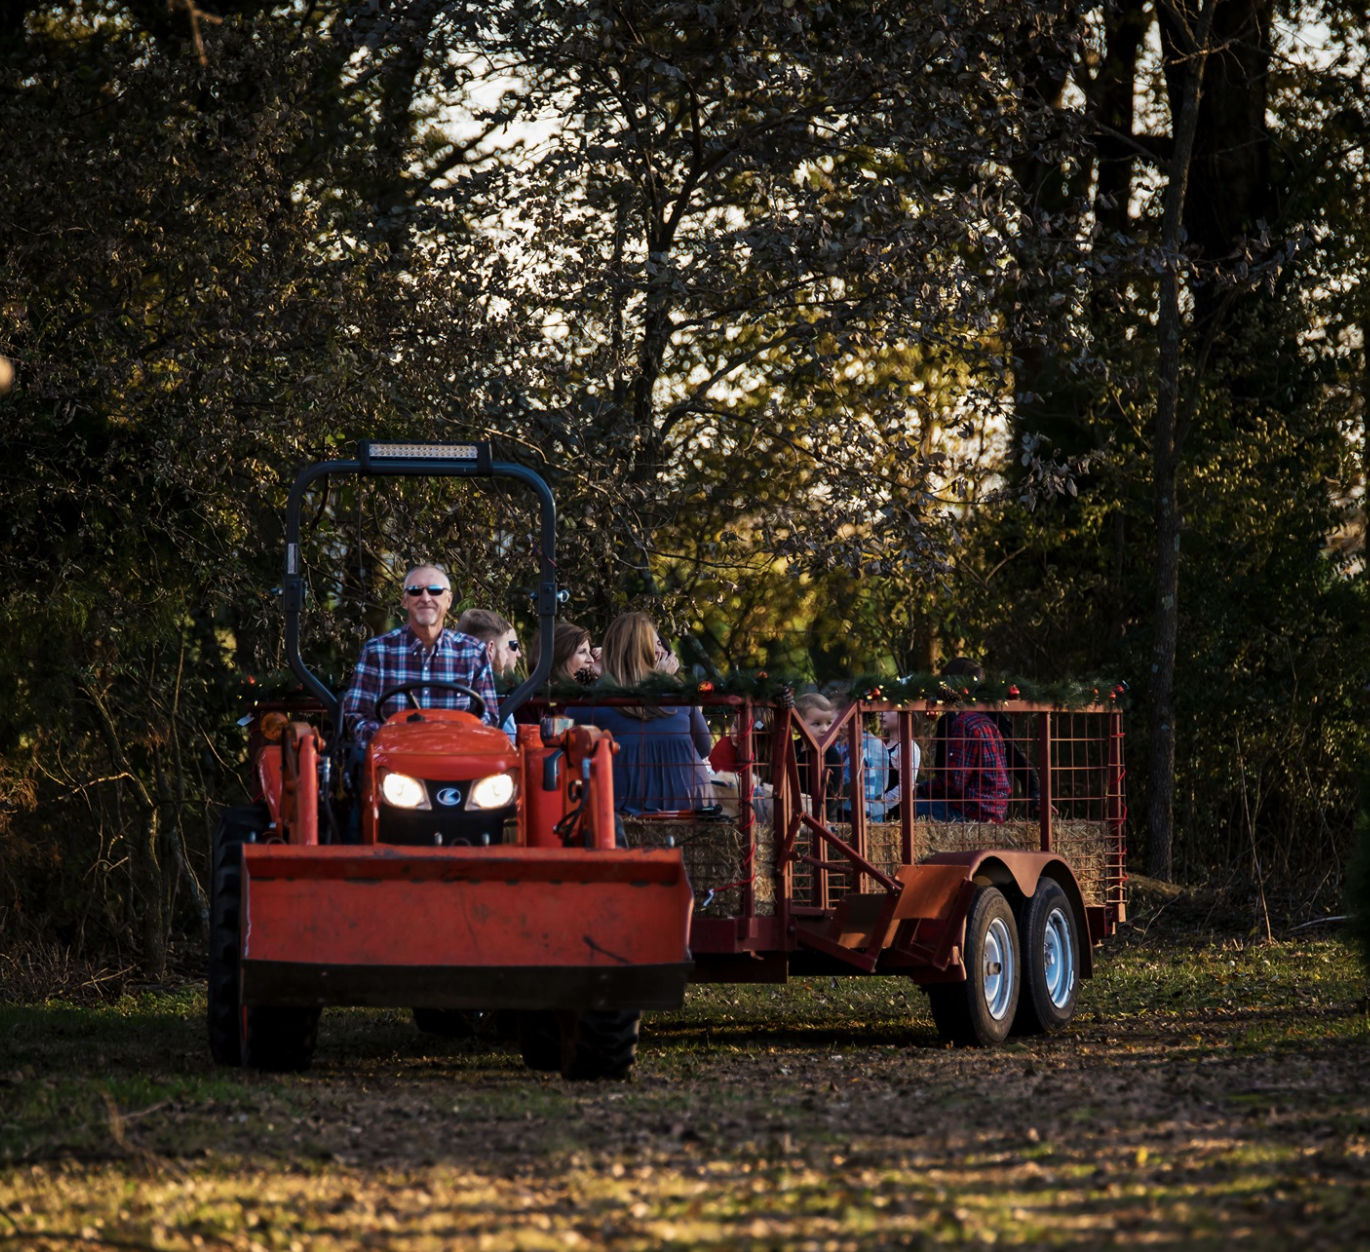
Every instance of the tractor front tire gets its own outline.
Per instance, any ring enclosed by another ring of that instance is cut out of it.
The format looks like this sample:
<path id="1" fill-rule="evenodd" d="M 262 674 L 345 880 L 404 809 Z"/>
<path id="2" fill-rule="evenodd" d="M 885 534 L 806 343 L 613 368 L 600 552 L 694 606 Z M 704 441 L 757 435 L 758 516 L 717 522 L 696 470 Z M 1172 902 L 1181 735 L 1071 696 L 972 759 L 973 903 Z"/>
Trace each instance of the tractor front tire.
<path id="1" fill-rule="evenodd" d="M 1003 1042 L 1013 1025 L 1020 997 L 1021 970 L 1017 924 L 1007 900 L 997 888 L 987 885 L 977 888 L 967 914 L 963 960 L 966 973 L 965 982 L 928 987 L 933 1017 L 943 1039 L 961 1046 L 990 1046 Z"/>
<path id="2" fill-rule="evenodd" d="M 271 820 L 265 804 L 229 807 L 223 814 L 214 844 L 210 907 L 210 946 L 208 966 L 208 1028 L 211 1056 L 220 1065 L 246 1065 L 265 1070 L 289 1071 L 307 1068 L 316 1046 L 320 1010 L 316 1007 L 282 1006 L 243 1006 L 240 995 L 242 846 L 265 832 Z"/>
<path id="3" fill-rule="evenodd" d="M 1044 878 L 1039 881 L 1034 895 L 1022 904 L 1019 919 L 1019 936 L 1023 962 L 1023 987 L 1013 1029 L 1016 1034 L 1054 1033 L 1064 1028 L 1074 1016 L 1079 985 L 1080 944 L 1075 915 L 1065 892 L 1057 882 Z"/>
<path id="4" fill-rule="evenodd" d="M 581 1081 L 604 1079 L 619 1080 L 627 1076 L 635 1060 L 638 1046 L 641 1014 L 636 1010 L 583 1010 L 563 1017 L 561 1073 L 566 1080 Z"/>

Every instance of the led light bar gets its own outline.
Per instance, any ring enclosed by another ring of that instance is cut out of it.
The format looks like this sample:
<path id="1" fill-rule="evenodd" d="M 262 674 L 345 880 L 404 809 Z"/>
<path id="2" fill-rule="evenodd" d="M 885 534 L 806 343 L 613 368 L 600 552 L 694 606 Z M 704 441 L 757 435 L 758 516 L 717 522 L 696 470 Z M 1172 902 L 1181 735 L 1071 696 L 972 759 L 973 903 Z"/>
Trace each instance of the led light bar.
<path id="1" fill-rule="evenodd" d="M 407 442 L 367 442 L 366 447 L 370 460 L 424 459 L 465 460 L 475 461 L 479 456 L 479 448 L 476 443 L 448 444 Z"/>
<path id="2" fill-rule="evenodd" d="M 486 442 L 434 443 L 411 441 L 359 441 L 360 465 L 363 473 L 411 475 L 433 474 L 442 475 L 487 475 L 491 473 L 490 445 Z"/>

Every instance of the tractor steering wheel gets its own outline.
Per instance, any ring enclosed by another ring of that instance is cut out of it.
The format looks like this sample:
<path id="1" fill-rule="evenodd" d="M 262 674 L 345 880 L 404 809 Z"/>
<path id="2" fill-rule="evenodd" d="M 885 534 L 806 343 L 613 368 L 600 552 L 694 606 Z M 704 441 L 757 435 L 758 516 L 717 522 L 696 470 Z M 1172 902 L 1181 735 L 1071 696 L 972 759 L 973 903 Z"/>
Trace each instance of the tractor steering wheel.
<path id="1" fill-rule="evenodd" d="M 420 679 L 397 684 L 384 691 L 376 702 L 375 708 L 379 711 L 388 700 L 399 695 L 406 695 L 410 709 L 418 710 L 422 708 L 415 693 L 419 690 L 426 689 L 448 690 L 457 692 L 468 696 L 475 706 L 471 711 L 479 718 L 483 720 L 486 712 L 486 702 L 479 693 L 466 684 L 450 681 Z"/>

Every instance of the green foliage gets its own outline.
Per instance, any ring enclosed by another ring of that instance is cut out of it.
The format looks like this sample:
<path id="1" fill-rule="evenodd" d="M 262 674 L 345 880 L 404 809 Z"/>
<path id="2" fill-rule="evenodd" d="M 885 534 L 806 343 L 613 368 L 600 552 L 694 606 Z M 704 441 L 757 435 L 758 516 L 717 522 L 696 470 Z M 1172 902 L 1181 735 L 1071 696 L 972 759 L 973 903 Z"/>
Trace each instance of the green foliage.
<path id="1" fill-rule="evenodd" d="M 1176 741 L 1174 855 L 1179 877 L 1303 878 L 1338 882 L 1348 845 L 1356 784 L 1350 767 L 1366 747 L 1355 695 L 1365 676 L 1348 658 L 1362 654 L 1367 611 L 1364 574 L 1353 554 L 1363 530 L 1364 346 L 1366 235 L 1366 184 L 1360 163 L 1344 159 L 1368 52 L 1362 34 L 1337 38 L 1345 73 L 1333 73 L 1260 34 L 1260 3 L 1223 6 L 1225 48 L 1213 59 L 1186 212 L 1185 291 L 1192 304 L 1181 343 L 1181 413 L 1174 450 L 1159 448 L 1154 434 L 1161 356 L 1151 320 L 1156 305 L 1160 196 L 1147 194 L 1169 172 L 1146 138 L 1126 149 L 1101 139 L 1098 162 L 1074 170 L 1076 184 L 1098 175 L 1086 216 L 1066 196 L 1050 203 L 1063 234 L 1061 260 L 1077 275 L 1065 351 L 1022 350 L 1015 432 L 1021 445 L 1044 433 L 1061 457 L 1094 456 L 1090 471 L 1044 508 L 1014 498 L 1034 480 L 1034 467 L 1009 467 L 1010 491 L 969 519 L 968 541 L 949 579 L 956 607 L 938 609 L 936 621 L 1002 669 L 1043 674 L 1109 673 L 1131 681 L 1138 708 L 1173 704 Z M 1141 4 L 1126 3 L 1089 33 L 1097 72 L 1074 79 L 1093 109 L 1132 130 L 1135 102 L 1173 97 L 1181 77 L 1138 55 L 1135 39 L 1152 21 Z M 1177 506 L 1180 516 L 1179 636 L 1174 692 L 1154 690 L 1157 550 L 1154 486 L 1158 457 L 1178 458 Z M 1128 723 L 1133 781 L 1151 747 L 1141 718 Z M 1138 827 L 1145 826 L 1150 798 L 1133 782 L 1130 805 Z M 1052 307 L 1051 284 L 1007 293 Z M 1336 25 L 1358 7 L 1333 5 Z"/>
<path id="2" fill-rule="evenodd" d="M 239 682 L 281 670 L 281 512 L 292 477 L 308 461 L 349 455 L 362 436 L 493 440 L 500 456 L 538 467 L 556 492 L 568 615 L 598 632 L 623 608 L 648 608 L 717 690 L 766 696 L 777 683 L 851 679 L 917 699 L 933 697 L 940 654 L 971 651 L 1033 698 L 1076 702 L 1130 681 L 1129 707 L 1146 708 L 1152 638 L 1156 244 L 1154 136 L 1128 144 L 1134 91 L 1165 99 L 1168 83 L 1136 49 L 1152 10 L 1132 0 L 1101 13 L 1032 4 L 556 3 L 304 6 L 253 0 L 211 22 L 191 6 L 27 0 L 0 8 L 0 350 L 19 364 L 16 389 L 0 401 L 0 495 L 8 534 L 0 559 L 0 925 L 159 968 L 167 935 L 200 926 L 205 848 L 219 804 L 245 798 Z M 1363 571 L 1326 540 L 1361 526 L 1366 229 L 1364 169 L 1345 155 L 1361 140 L 1365 47 L 1354 4 L 1324 6 L 1340 59 L 1334 71 L 1237 49 L 1219 81 L 1235 117 L 1266 117 L 1254 182 L 1208 178 L 1194 204 L 1240 229 L 1213 254 L 1196 220 L 1187 271 L 1197 303 L 1182 365 L 1193 386 L 1180 484 L 1185 518 L 1177 704 L 1180 872 L 1339 876 L 1352 810 L 1349 763 L 1366 747 L 1355 702 L 1366 612 Z M 396 573 L 416 558 L 442 561 L 466 603 L 498 607 L 529 629 L 537 531 L 528 499 L 499 485 L 346 482 L 307 500 L 305 646 L 315 670 L 346 678 L 360 640 L 396 619 Z M 1247 159 L 1215 111 L 1205 153 Z M 1134 815 L 1146 743 L 1130 717 Z"/>

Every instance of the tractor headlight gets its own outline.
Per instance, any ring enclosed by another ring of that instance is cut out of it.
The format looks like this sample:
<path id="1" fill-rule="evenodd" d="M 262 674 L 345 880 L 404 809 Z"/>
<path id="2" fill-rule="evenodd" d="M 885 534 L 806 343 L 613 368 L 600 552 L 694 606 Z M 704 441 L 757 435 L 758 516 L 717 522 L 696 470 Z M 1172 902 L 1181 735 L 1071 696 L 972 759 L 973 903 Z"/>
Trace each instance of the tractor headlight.
<path id="1" fill-rule="evenodd" d="M 505 807 L 513 800 L 516 787 L 514 777 L 506 772 L 488 776 L 477 781 L 472 785 L 468 796 L 467 807 L 475 809 L 491 809 Z"/>
<path id="2" fill-rule="evenodd" d="M 426 809 L 430 807 L 426 789 L 422 781 L 400 773 L 391 773 L 382 775 L 380 786 L 382 797 L 390 806 L 406 809 Z"/>

